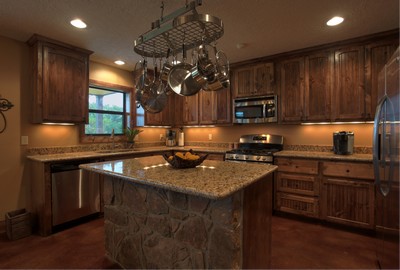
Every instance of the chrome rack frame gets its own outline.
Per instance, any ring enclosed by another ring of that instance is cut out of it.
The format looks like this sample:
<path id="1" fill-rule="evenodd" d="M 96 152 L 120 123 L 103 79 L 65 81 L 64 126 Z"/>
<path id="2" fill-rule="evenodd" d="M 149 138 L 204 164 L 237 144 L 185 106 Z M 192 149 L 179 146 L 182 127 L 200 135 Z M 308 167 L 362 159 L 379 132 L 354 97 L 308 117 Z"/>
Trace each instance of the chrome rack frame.
<path id="1" fill-rule="evenodd" d="M 167 56 L 168 48 L 173 56 L 181 52 L 183 43 L 186 50 L 189 50 L 202 44 L 209 44 L 223 36 L 224 30 L 223 23 L 219 18 L 206 14 L 197 14 L 196 7 L 202 5 L 202 0 L 195 0 L 166 16 L 159 19 L 152 23 L 152 29 L 138 37 L 134 42 L 134 51 L 144 57 L 162 58 Z M 193 14 L 183 15 L 191 11 Z"/>

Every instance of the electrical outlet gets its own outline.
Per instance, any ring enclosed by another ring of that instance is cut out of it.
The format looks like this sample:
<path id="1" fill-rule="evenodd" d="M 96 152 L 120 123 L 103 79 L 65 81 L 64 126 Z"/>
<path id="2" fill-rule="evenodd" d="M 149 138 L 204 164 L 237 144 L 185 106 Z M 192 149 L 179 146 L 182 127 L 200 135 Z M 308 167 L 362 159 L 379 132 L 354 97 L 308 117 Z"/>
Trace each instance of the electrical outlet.
<path id="1" fill-rule="evenodd" d="M 159 138 L 160 136 L 160 140 L 161 142 L 164 138 L 164 135 L 163 134 L 160 134 Z"/>
<path id="2" fill-rule="evenodd" d="M 28 145 L 28 136 L 21 136 L 21 145 Z"/>
<path id="3" fill-rule="evenodd" d="M 211 140 L 212 140 L 212 134 L 208 134 L 208 139 Z"/>

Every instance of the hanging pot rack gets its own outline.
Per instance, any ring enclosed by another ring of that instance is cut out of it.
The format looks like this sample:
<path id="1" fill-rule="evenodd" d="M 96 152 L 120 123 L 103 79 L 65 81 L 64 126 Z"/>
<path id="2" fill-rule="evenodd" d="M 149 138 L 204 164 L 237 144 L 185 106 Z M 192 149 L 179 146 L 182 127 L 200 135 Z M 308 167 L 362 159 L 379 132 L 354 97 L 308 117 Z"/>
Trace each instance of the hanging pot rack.
<path id="1" fill-rule="evenodd" d="M 162 58 L 167 56 L 168 49 L 174 56 L 182 52 L 182 44 L 184 43 L 186 49 L 189 50 L 203 44 L 210 44 L 223 36 L 224 30 L 223 24 L 221 20 L 214 16 L 206 14 L 197 14 L 196 7 L 202 5 L 202 0 L 194 0 L 177 10 L 166 16 L 163 16 L 163 3 L 161 7 L 161 18 L 152 23 L 151 30 L 138 37 L 134 42 L 134 51 L 144 57 Z M 191 11 L 193 14 L 183 15 Z"/>

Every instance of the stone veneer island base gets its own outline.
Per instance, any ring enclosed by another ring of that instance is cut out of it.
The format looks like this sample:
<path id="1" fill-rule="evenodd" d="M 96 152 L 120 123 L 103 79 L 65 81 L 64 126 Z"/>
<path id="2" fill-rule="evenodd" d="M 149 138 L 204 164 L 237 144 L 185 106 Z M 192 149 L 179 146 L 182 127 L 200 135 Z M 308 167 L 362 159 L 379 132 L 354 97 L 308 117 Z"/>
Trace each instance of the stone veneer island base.
<path id="1" fill-rule="evenodd" d="M 272 198 L 272 172 L 277 166 L 265 165 L 227 163 L 219 161 L 205 161 L 203 166 L 191 169 L 177 170 L 164 163 L 162 158 L 152 157 L 81 165 L 84 169 L 104 174 L 104 203 L 106 255 L 124 268 L 220 268 L 228 269 L 251 268 L 270 268 Z"/>

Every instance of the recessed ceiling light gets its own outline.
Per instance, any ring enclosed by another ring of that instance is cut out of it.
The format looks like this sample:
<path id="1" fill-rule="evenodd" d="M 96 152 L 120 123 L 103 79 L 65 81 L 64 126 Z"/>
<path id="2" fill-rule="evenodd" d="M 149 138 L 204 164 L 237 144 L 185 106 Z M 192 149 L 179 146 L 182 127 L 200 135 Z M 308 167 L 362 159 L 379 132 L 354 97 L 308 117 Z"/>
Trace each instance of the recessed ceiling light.
<path id="1" fill-rule="evenodd" d="M 77 28 L 85 28 L 87 27 L 86 22 L 85 24 L 82 20 L 78 19 L 75 19 L 70 21 L 71 25 L 72 25 Z"/>
<path id="2" fill-rule="evenodd" d="M 335 26 L 342 23 L 344 20 L 344 18 L 337 16 L 336 16 L 332 18 L 326 23 L 329 26 Z"/>
<path id="3" fill-rule="evenodd" d="M 116 60 L 114 63 L 118 65 L 123 65 L 126 63 L 124 61 L 120 60 Z"/>

